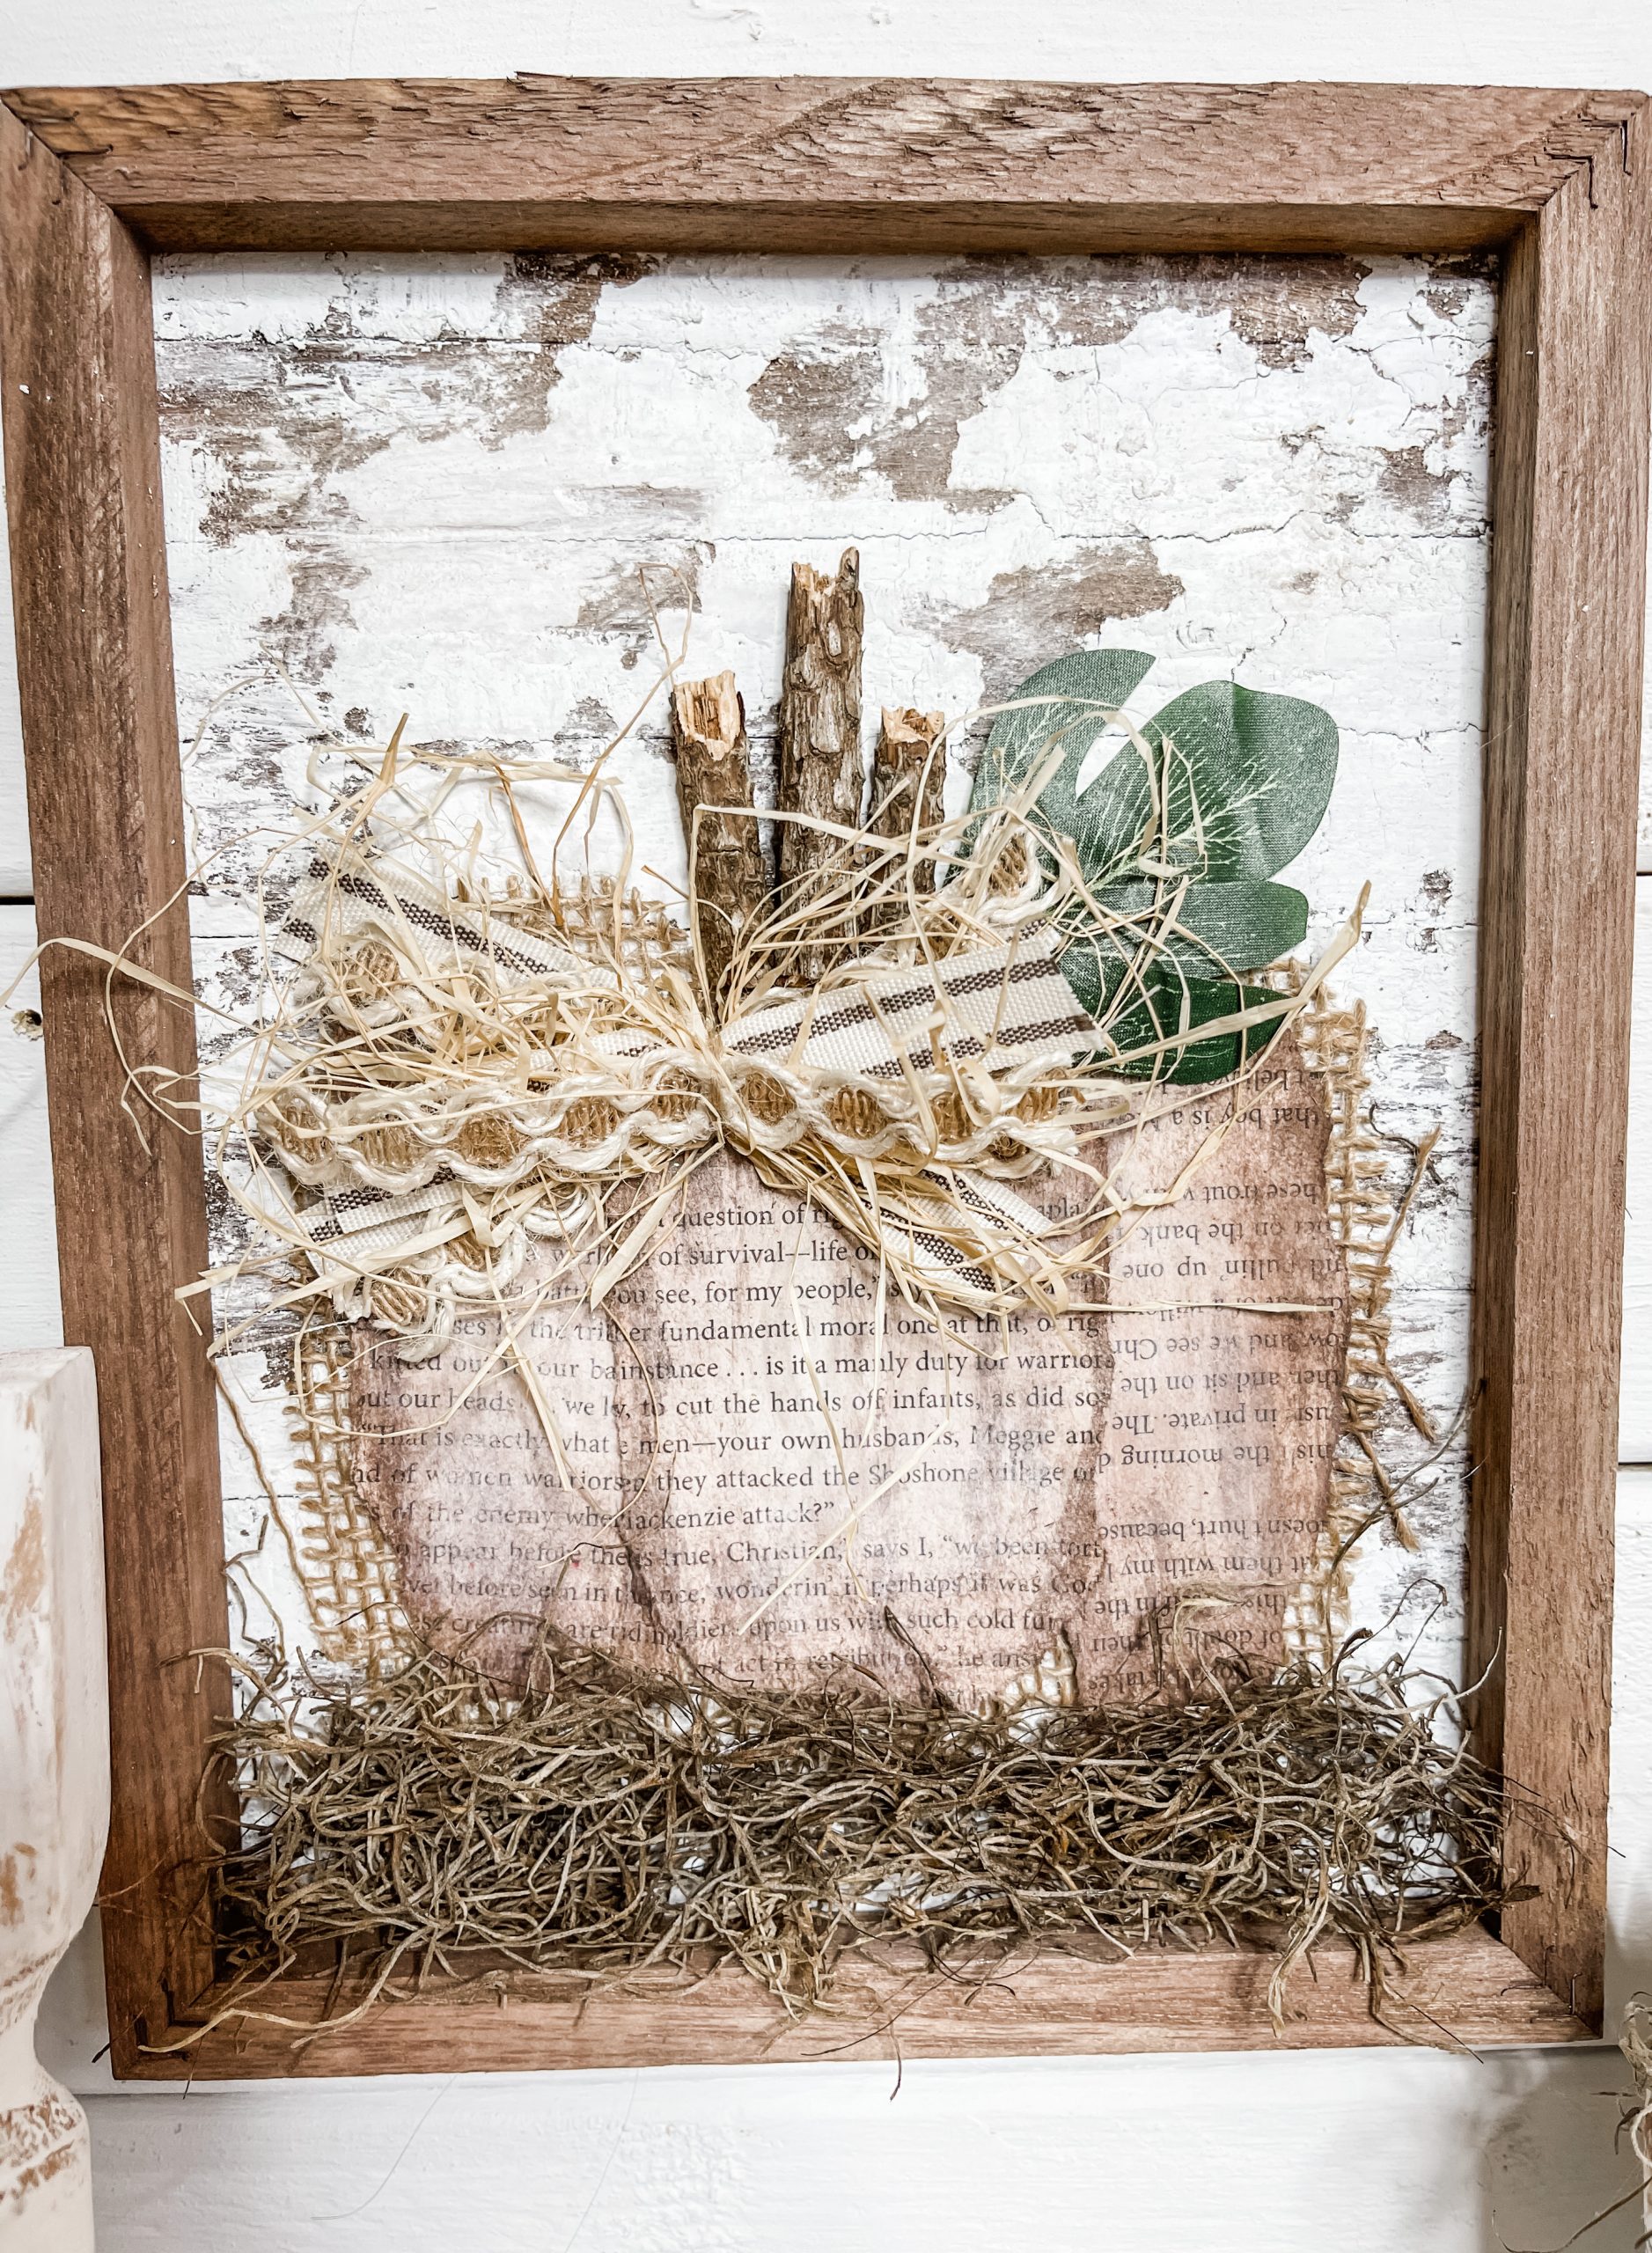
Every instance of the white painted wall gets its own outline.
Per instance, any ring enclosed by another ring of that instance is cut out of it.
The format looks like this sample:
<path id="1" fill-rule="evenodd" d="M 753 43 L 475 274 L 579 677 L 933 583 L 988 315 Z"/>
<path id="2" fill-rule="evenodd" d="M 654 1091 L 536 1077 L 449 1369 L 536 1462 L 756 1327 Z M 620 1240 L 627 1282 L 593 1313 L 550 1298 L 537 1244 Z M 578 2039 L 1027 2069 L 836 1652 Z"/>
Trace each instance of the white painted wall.
<path id="1" fill-rule="evenodd" d="M 89 2097 L 105 2253 L 309 2253 L 309 2248 L 431 2253 L 456 2243 L 507 2253 L 995 2253 L 1021 2244 L 1137 2253 L 1319 2253 L 1322 2248 L 1451 2253 L 1556 2244 L 1630 2180 L 1612 2147 L 1622 2072 L 1609 2051 L 1470 2059 L 1420 2053 L 907 2066 L 855 2065 L 154 2092 L 114 2089 L 102 2066 L 96 1954 L 84 1946 L 65 1964 L 52 1993 L 48 2062 Z M 830 16 L 797 0 L 607 0 L 600 10 L 528 0 L 58 0 L 0 23 L 0 81 L 33 84 L 245 77 L 507 73 L 939 72 L 1102 78 L 1414 77 L 1615 86 L 1652 84 L 1652 12 L 1642 0 L 1597 0 L 1588 11 L 1507 0 L 1184 0 L 1180 8 L 1098 9 L 1092 0 L 857 0 Z M 1622 1479 L 1613 1811 L 1615 1993 L 1652 1983 L 1652 1777 L 1641 1750 L 1652 1735 L 1652 1468 Z M 38 1044 L 14 1031 L 0 1016 L 0 1231 L 9 1277 L 0 1345 L 44 1345 L 59 1334 Z M 1652 1465 L 1652 848 L 1644 856 L 1639 1097 L 1631 1213 L 1631 1387 L 1623 1428 L 1626 1461 Z M 14 691 L 8 649 L 0 653 L 0 899 L 27 900 Z M 27 906 L 0 906 L 0 982 L 28 950 Z M 1626 2213 L 1587 2241 L 1606 2251 L 1634 2242 Z"/>

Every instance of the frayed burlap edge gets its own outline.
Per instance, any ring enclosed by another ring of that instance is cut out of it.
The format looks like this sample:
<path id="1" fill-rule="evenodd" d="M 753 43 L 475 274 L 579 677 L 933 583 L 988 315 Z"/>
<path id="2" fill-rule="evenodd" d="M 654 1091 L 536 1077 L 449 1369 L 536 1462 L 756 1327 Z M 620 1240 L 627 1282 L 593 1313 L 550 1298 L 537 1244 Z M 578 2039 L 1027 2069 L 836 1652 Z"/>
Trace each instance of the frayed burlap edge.
<path id="1" fill-rule="evenodd" d="M 1296 1027 L 1304 1064 L 1326 1087 L 1331 1115 L 1325 1163 L 1327 1207 L 1333 1235 L 1343 1252 L 1349 1301 L 1349 1322 L 1342 1393 L 1343 1420 L 1332 1469 L 1329 1503 L 1311 1571 L 1286 1609 L 1286 1648 L 1327 1667 L 1349 1626 L 1349 1559 L 1361 1533 L 1382 1520 L 1406 1549 L 1416 1545 L 1376 1447 L 1377 1431 L 1396 1400 L 1426 1441 L 1438 1438 L 1427 1413 L 1391 1366 L 1392 1255 L 1422 1178 L 1435 1137 L 1418 1149 L 1409 1181 L 1397 1185 L 1389 1153 L 1373 1128 L 1369 1101 L 1369 1024 L 1363 1002 L 1342 1008 L 1320 989 Z"/>
<path id="2" fill-rule="evenodd" d="M 410 1655 L 414 1646 L 400 1595 L 399 1559 L 356 1486 L 351 1461 L 349 1351 L 330 1329 L 305 1327 L 295 1347 L 287 1412 L 297 1462 L 298 1564 L 304 1596 L 320 1650 L 329 1660 L 375 1672 L 393 1668 Z"/>

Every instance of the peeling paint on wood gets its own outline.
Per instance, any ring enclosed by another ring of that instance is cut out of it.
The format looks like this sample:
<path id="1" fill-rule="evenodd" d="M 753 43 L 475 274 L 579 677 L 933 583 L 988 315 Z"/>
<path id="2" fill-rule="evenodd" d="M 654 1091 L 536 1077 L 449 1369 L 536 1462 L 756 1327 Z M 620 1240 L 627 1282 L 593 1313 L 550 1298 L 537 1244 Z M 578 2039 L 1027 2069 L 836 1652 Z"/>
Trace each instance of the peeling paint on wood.
<path id="1" fill-rule="evenodd" d="M 1374 258 L 574 258 L 366 256 L 160 261 L 157 310 L 177 659 L 185 734 L 230 684 L 281 661 L 323 723 L 379 742 L 405 709 L 415 739 L 504 745 L 585 762 L 634 722 L 614 760 L 662 897 L 685 876 L 657 639 L 686 643 L 689 677 L 732 668 L 745 700 L 756 789 L 772 789 L 787 578 L 797 556 L 827 569 L 856 545 L 866 596 L 865 701 L 970 715 L 1076 641 L 1118 641 L 1156 654 L 1140 709 L 1221 673 L 1324 702 L 1343 728 L 1342 775 L 1327 823 L 1292 875 L 1315 903 L 1318 937 L 1372 879 L 1365 939 L 1338 984 L 1371 1009 L 1378 1126 L 1401 1172 L 1407 1145 L 1436 1123 L 1445 1130 L 1396 1263 L 1396 1366 L 1448 1426 L 1464 1390 L 1473 1124 L 1475 908 L 1493 284 L 1472 265 Z M 264 679 L 217 713 L 188 774 L 200 847 L 224 853 L 193 903 L 202 969 L 245 1002 L 256 975 L 235 837 L 277 811 L 303 773 L 305 725 L 285 686 Z M 1449 1591 L 1423 1648 L 1454 1662 L 1464 1537 L 1460 1466 L 1447 1463 L 1413 1500 L 1426 1565 Z M 1416 1560 L 1377 1548 L 1361 1567 L 1359 1612 L 1378 1621 L 1416 1575 Z M 234 1540 L 254 1533 L 265 1506 L 234 1442 L 228 1443 Z M 960 805 L 984 721 L 954 730 L 947 798 Z M 281 1458 L 275 1393 L 250 1358 L 260 1435 Z"/>

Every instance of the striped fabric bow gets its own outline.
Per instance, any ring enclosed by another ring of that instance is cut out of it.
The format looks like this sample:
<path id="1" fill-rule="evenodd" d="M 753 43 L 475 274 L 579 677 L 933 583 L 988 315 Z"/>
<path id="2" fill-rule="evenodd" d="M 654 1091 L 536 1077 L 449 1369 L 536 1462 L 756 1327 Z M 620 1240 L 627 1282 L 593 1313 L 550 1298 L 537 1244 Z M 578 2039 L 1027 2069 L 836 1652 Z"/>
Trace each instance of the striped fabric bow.
<path id="1" fill-rule="evenodd" d="M 462 1299 L 496 1296 L 537 1235 L 592 1248 L 591 1295 L 599 1300 L 672 1222 L 673 1192 L 694 1164 L 724 1146 L 745 1156 L 769 1184 L 816 1206 L 882 1259 L 907 1295 L 981 1313 L 1062 1301 L 1061 1273 L 1041 1249 L 1050 1222 L 1010 1182 L 1076 1147 L 1071 1107 L 1061 1102 L 1068 1068 L 1098 1038 L 1060 967 L 1064 937 L 1048 921 L 1024 918 L 1002 937 L 922 962 L 875 956 L 847 964 L 813 992 L 772 994 L 719 1028 L 708 1025 L 679 960 L 675 928 L 634 900 L 585 897 L 558 932 L 525 927 L 507 900 L 461 902 L 385 861 L 342 851 L 309 864 L 273 949 L 296 972 L 273 1062 L 253 1109 L 255 1130 L 299 1191 L 290 1219 L 317 1276 L 342 1313 L 371 1312 L 415 1354 L 439 1350 Z"/>

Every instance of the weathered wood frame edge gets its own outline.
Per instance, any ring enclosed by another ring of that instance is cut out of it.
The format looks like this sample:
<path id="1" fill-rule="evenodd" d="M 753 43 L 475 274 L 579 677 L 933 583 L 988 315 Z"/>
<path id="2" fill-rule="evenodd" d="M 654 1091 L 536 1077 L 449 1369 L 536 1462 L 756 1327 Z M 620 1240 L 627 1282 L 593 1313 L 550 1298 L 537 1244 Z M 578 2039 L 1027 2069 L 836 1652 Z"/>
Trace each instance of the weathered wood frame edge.
<path id="1" fill-rule="evenodd" d="M 1501 1926 L 1413 1950 L 1415 2007 L 1472 2044 L 1585 2039 L 1602 2013 L 1613 1486 L 1652 329 L 1652 161 L 1643 95 L 1548 90 L 1308 85 L 1115 87 L 931 81 L 522 79 L 14 91 L 0 108 L 0 381 L 39 931 L 140 949 L 163 976 L 187 984 L 190 965 L 148 273 L 152 250 L 563 247 L 1502 252 L 1482 885 L 1482 1133 L 1476 1259 L 1472 1602 L 1479 1740 L 1512 1780 L 1562 1814 L 1565 1842 L 1523 1831 L 1518 1847 L 1542 1890 Z M 60 952 L 41 978 L 66 1338 L 96 1351 L 102 1409 L 115 1792 L 103 1911 L 114 2068 L 126 2077 L 230 2076 L 869 2054 L 905 1974 L 873 1975 L 849 2028 L 790 2029 L 752 1989 L 723 1980 L 686 2000 L 399 2005 L 295 2054 L 290 2029 L 257 2023 L 167 2051 L 210 2004 L 210 1948 L 174 1931 L 165 1875 L 192 1847 L 205 1747 L 228 1694 L 220 1671 L 187 1655 L 225 1642 L 215 1397 L 199 1334 L 173 1295 L 205 1265 L 204 1193 L 197 1149 L 167 1128 L 137 1136 L 107 1035 L 102 972 Z M 907 2055 L 1267 2046 L 1266 1956 L 1219 1949 L 1106 1965 L 1051 1954 L 992 2003 L 924 1996 L 899 2021 Z M 112 1003 L 129 1053 L 189 1079 L 195 1059 L 187 1015 L 123 987 Z M 1333 1974 L 1301 1988 L 1292 2046 L 1397 2039 Z M 269 2007 L 303 2021 L 319 2005 L 312 1982 L 288 1982 Z"/>

